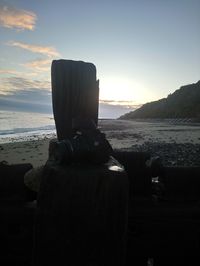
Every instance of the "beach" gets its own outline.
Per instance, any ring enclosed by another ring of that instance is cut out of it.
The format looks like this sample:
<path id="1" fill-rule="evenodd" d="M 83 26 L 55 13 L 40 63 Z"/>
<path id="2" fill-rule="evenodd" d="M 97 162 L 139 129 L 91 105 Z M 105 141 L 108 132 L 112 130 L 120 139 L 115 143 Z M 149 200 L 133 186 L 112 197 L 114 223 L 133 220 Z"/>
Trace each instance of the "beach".
<path id="1" fill-rule="evenodd" d="M 10 164 L 26 163 L 30 163 L 35 167 L 45 164 L 46 161 L 48 157 L 48 147 L 49 139 L 45 139 L 35 140 L 29 141 L 17 142 L 2 144 L 0 146 L 0 162 L 5 161 Z"/>
<path id="2" fill-rule="evenodd" d="M 133 121 L 109 119 L 108 120 L 100 119 L 98 125 L 99 129 L 105 134 L 113 149 L 127 151 L 142 151 L 149 152 L 152 157 L 160 156 L 163 164 L 167 166 L 200 166 L 200 123 L 187 123 L 183 121 L 168 120 L 164 121 L 141 121 Z M 6 143 L 0 143 L 0 162 L 4 161 L 9 164 L 30 163 L 35 167 L 40 166 L 45 164 L 48 158 L 48 153 L 49 141 L 54 138 L 56 138 L 56 134 L 54 132 L 46 134 L 38 135 L 31 138 L 20 138 L 20 141 L 15 138 Z"/>

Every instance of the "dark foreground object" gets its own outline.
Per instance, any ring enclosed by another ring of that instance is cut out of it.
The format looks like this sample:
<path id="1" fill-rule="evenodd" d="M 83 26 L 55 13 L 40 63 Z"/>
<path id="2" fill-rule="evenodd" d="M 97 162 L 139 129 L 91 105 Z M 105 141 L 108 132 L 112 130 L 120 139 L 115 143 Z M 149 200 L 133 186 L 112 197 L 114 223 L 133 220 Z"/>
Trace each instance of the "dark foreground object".
<path id="1" fill-rule="evenodd" d="M 36 208 L 36 193 L 28 189 L 24 184 L 24 175 L 28 170 L 32 169 L 32 164 L 24 164 L 8 165 L 0 163 L 0 248 L 0 265 L 5 266 L 11 265 L 16 266 L 26 266 L 30 265 L 32 259 L 33 241 L 35 212 Z"/>
<path id="2" fill-rule="evenodd" d="M 73 132 L 72 128 L 74 124 L 74 119 L 81 118 L 87 118 L 93 120 L 97 126 L 98 116 L 99 94 L 99 81 L 96 80 L 96 68 L 94 64 L 80 61 L 66 60 L 54 60 L 52 63 L 51 73 L 52 89 L 52 93 L 53 111 L 55 120 L 58 139 L 59 141 L 68 138 L 72 136 Z"/>
<path id="3" fill-rule="evenodd" d="M 36 199 L 36 193 L 33 192 L 26 187 L 24 183 L 24 174 L 28 171 L 33 168 L 31 164 L 30 163 L 22 164 L 9 165 L 2 163 L 0 163 L 0 200 L 3 201 L 8 200 L 12 200 L 16 202 L 22 201 L 23 202 L 28 202 L 33 200 Z"/>
<path id="4" fill-rule="evenodd" d="M 128 178 L 123 168 L 120 167 L 117 162 L 110 159 L 109 163 L 102 165 L 96 165 L 76 163 L 66 166 L 59 166 L 48 164 L 47 163 L 38 198 L 38 206 L 36 220 L 36 229 L 34 253 L 34 265 L 40 266 L 49 265 L 97 265 L 95 266 L 125 265 L 127 235 L 128 213 Z"/>
<path id="5" fill-rule="evenodd" d="M 128 153 L 118 152 L 114 154 L 120 163 L 124 164 L 131 185 L 130 190 L 129 205 L 128 234 L 126 260 L 127 265 L 147 265 L 147 261 L 153 261 L 156 266 L 168 265 L 173 266 L 182 265 L 189 266 L 198 265 L 200 250 L 200 172 L 200 167 L 179 167 L 157 168 L 156 171 L 146 166 L 149 159 L 149 155 L 145 153 Z M 27 202 L 27 198 L 24 193 L 24 188 L 21 182 L 25 171 L 30 167 L 20 165 L 18 169 L 24 169 L 19 176 L 14 174 L 19 173 L 16 165 L 11 167 L 0 167 L 1 189 L 2 196 L 0 202 L 0 242 L 1 246 L 0 255 L 0 265 L 4 265 L 26 266 L 33 265 L 32 254 L 37 251 L 35 239 L 35 213 L 37 209 L 37 222 L 41 221 L 41 202 L 36 206 L 35 201 Z M 47 226 L 50 230 L 45 229 L 40 237 L 47 233 L 53 239 L 57 233 L 52 225 L 54 221 L 52 216 L 48 221 L 49 212 L 45 212 L 44 219 L 47 223 L 41 224 L 38 229 Z M 16 188 L 9 189 L 12 181 L 8 187 L 8 179 L 12 180 L 18 176 L 18 181 L 15 186 L 22 192 L 17 197 L 20 201 L 10 195 L 15 191 L 16 193 Z M 75 236 L 78 237 L 81 227 L 78 227 L 79 218 L 75 212 L 78 208 L 76 201 L 73 204 L 74 207 L 72 211 L 75 223 L 72 227 L 77 226 L 77 230 L 75 230 Z M 89 198 L 91 194 L 80 195 L 78 186 L 72 190 L 76 193 L 77 199 L 84 196 L 84 200 L 90 202 Z M 155 187 L 151 181 L 156 172 L 159 177 L 158 182 Z M 54 205 L 50 203 L 43 206 L 47 211 L 53 209 Z M 54 218 L 56 224 L 63 225 L 65 220 Z M 90 234 L 90 239 L 100 237 L 97 230 L 94 235 Z M 90 255 L 86 252 L 84 256 L 79 258 L 82 266 L 83 258 Z M 82 244 L 87 244 L 87 237 L 80 240 Z M 71 240 L 74 246 L 73 253 L 77 252 L 74 239 Z M 70 245 L 68 241 L 60 235 L 61 241 L 66 241 L 66 245 Z M 111 226 L 111 233 L 118 228 L 113 226 L 114 222 Z M 65 210 L 64 205 L 60 204 L 61 209 L 65 215 Z M 109 208 L 112 214 L 116 209 L 114 204 L 114 208 Z M 49 181 L 55 183 L 53 176 Z M 96 190 L 95 195 L 99 195 L 99 190 Z M 83 206 L 82 213 L 87 213 Z M 5 193 L 5 186 L 9 193 Z M 67 223 L 71 226 L 71 219 Z M 49 187 L 45 193 L 48 195 Z M 112 246 L 107 249 L 112 251 Z M 1 180 L 7 180 L 7 184 Z M 42 257 L 42 250 L 39 250 Z M 99 186 L 103 186 L 100 181 Z M 136 191 L 136 196 L 132 193 Z M 69 236 L 73 237 L 72 232 Z M 149 191 L 146 189 L 149 185 Z M 84 223 L 84 214 L 82 220 Z M 35 258 L 37 260 L 38 252 Z M 54 244 L 58 242 L 58 238 Z M 66 257 L 68 253 L 66 250 Z M 92 266 L 96 265 L 91 263 Z M 61 252 L 63 252 L 63 246 Z"/>

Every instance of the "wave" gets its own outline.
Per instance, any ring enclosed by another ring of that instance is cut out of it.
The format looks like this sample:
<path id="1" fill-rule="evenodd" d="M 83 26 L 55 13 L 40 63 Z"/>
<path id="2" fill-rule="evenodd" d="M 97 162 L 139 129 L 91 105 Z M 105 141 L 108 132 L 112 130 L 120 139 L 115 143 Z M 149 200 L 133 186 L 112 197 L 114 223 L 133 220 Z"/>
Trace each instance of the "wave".
<path id="1" fill-rule="evenodd" d="M 43 131 L 43 132 L 48 131 L 54 131 L 55 129 L 55 125 L 46 125 L 46 126 L 31 128 L 17 128 L 6 130 L 1 130 L 0 132 L 0 136 L 13 135 L 15 134 L 28 133 L 40 132 Z"/>

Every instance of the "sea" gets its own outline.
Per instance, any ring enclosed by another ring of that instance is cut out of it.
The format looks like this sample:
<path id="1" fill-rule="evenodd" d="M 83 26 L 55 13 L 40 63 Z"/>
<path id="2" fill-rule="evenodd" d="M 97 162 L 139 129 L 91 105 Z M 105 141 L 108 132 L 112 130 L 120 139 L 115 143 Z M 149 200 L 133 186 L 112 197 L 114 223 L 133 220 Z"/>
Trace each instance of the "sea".
<path id="1" fill-rule="evenodd" d="M 0 144 L 14 142 L 26 141 L 43 139 L 48 138 L 56 137 L 55 121 L 52 113 L 47 114 L 41 113 L 37 113 L 9 111 L 0 110 Z M 165 121 L 156 120 L 140 121 L 132 121 L 132 125 L 134 122 L 135 133 L 137 129 L 143 132 L 147 131 L 147 135 L 157 135 L 159 133 L 160 138 L 164 134 L 171 134 L 171 138 L 174 140 L 177 136 L 176 141 L 188 142 L 187 138 L 196 143 L 200 142 L 199 131 L 200 133 L 200 122 L 196 123 L 192 121 L 179 120 L 175 119 L 170 119 Z M 105 120 L 105 118 L 102 119 Z"/>
<path id="2" fill-rule="evenodd" d="M 53 114 L 31 113 L 26 112 L 4 111 L 0 110 L 0 143 L 18 142 L 22 141 L 26 141 L 40 139 L 47 137 L 50 137 L 56 134 L 55 123 L 53 116 Z"/>

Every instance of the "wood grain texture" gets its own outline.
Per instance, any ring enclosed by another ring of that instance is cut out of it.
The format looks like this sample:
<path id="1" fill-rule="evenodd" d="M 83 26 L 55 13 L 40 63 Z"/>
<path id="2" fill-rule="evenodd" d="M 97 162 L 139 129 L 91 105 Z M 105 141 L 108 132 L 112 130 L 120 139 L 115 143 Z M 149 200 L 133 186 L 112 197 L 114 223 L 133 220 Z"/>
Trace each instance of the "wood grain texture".
<path id="1" fill-rule="evenodd" d="M 109 265 L 124 265 L 125 261 L 127 225 L 128 221 L 128 179 L 124 170 L 120 171 L 114 171 L 107 165 L 98 166 L 81 164 L 73 164 L 67 167 L 55 166 L 47 167 L 41 186 L 38 201 L 38 210 L 36 224 L 35 265 Z"/>
<path id="2" fill-rule="evenodd" d="M 99 89 L 99 81 L 96 80 L 96 67 L 91 63 L 86 63 L 81 61 L 63 60 L 54 60 L 52 63 L 51 73 L 52 87 L 52 95 L 53 109 L 57 132 L 58 138 L 60 140 L 65 139 L 72 136 L 72 127 L 73 119 L 84 117 L 82 118 L 86 118 L 93 119 L 96 124 L 98 120 L 98 111 Z"/>

